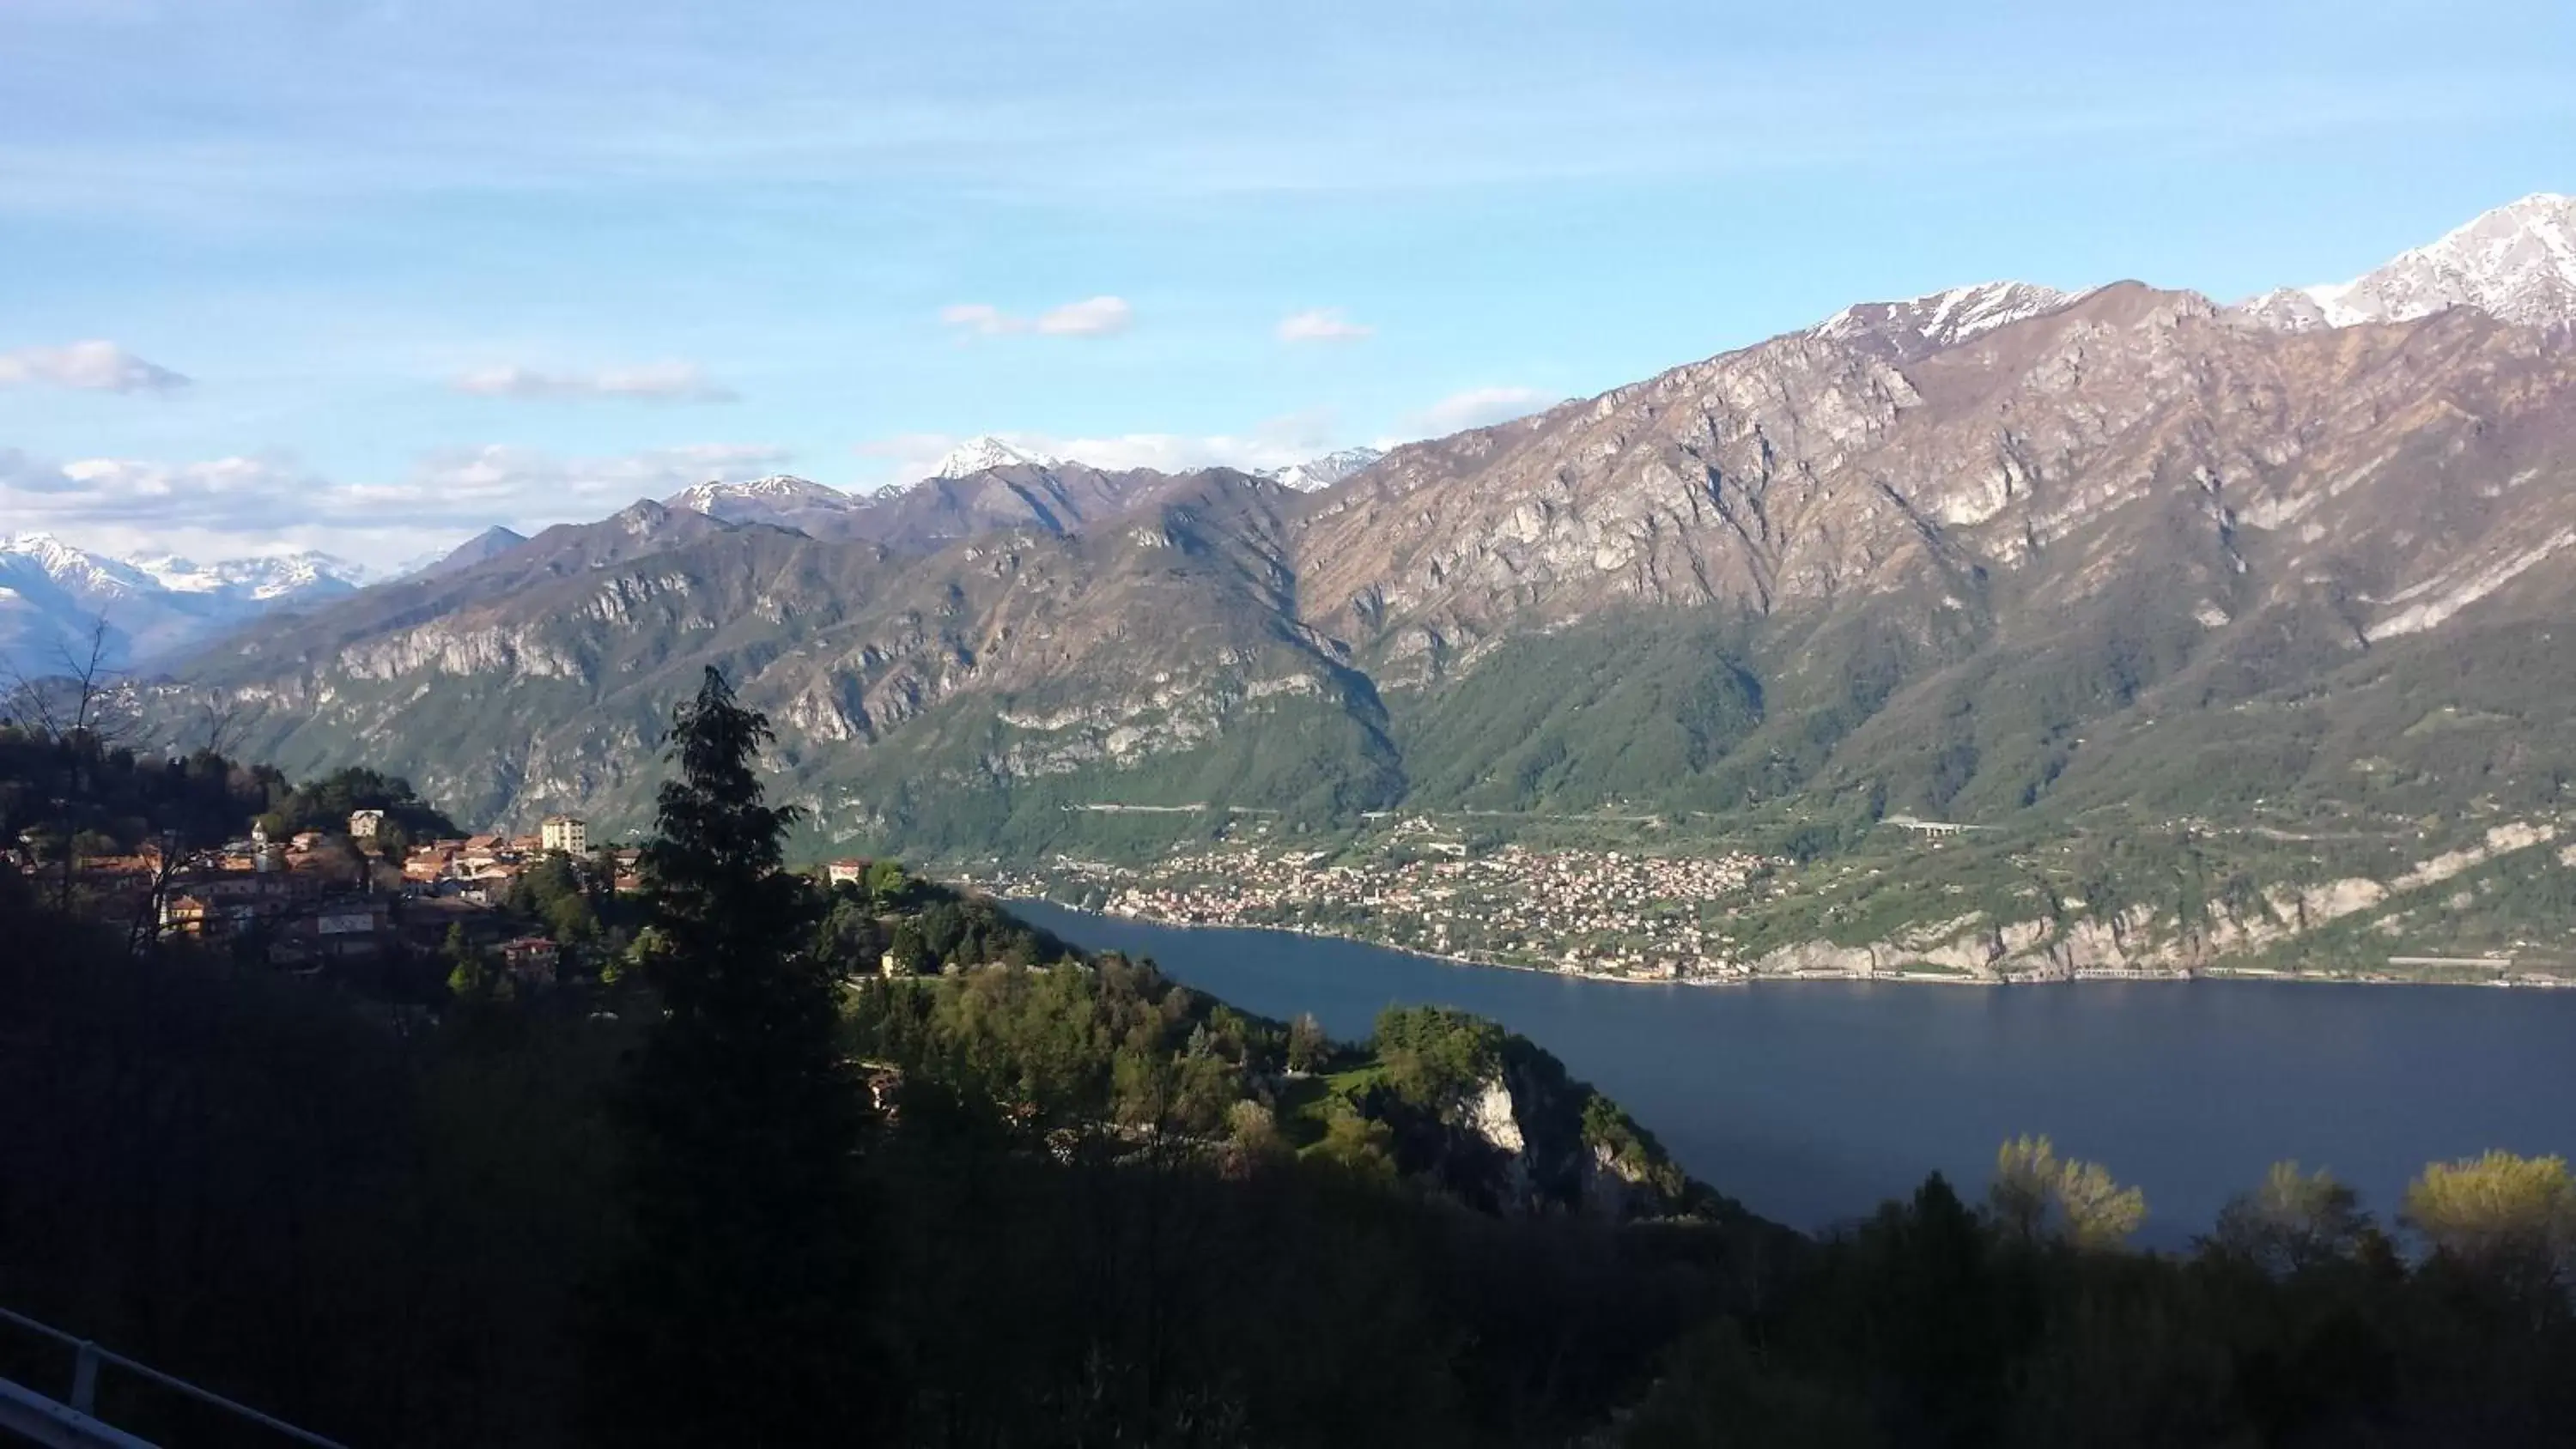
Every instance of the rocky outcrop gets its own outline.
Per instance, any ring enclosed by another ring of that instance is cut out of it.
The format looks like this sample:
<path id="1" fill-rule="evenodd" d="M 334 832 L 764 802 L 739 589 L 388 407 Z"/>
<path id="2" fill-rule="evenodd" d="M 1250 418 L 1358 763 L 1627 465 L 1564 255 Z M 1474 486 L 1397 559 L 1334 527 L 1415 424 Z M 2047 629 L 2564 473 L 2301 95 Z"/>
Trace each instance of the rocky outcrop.
<path id="1" fill-rule="evenodd" d="M 1490 1164 L 1487 1185 L 1499 1205 L 1521 1212 L 1577 1212 L 1613 1220 L 1668 1215 L 1685 1210 L 1693 1202 L 1691 1186 L 1651 1137 L 1590 1086 L 1569 1078 L 1560 1062 L 1523 1038 L 1504 1038 L 1495 1070 L 1463 1094 L 1444 1120 Z"/>
<path id="2" fill-rule="evenodd" d="M 1520 1124 L 1520 1106 L 1500 1075 L 1485 1081 L 1467 1104 L 1457 1125 L 1499 1154 L 1504 1164 L 1501 1191 L 1505 1201 L 1524 1207 L 1531 1206 L 1533 1177 L 1527 1136 Z"/>
<path id="3" fill-rule="evenodd" d="M 2203 919 L 2192 923 L 2136 905 L 2109 916 L 2079 913 L 1995 923 L 1969 918 L 1903 937 L 1854 945 L 1811 940 L 1777 948 L 1750 962 L 1748 973 L 1757 977 L 1822 977 L 1862 979 L 1929 971 L 1982 981 L 2070 979 L 2091 976 L 2181 976 L 2246 957 L 2347 917 L 2376 909 L 2506 855 L 2549 844 L 2559 838 L 2555 824 L 2514 820 L 2488 828 L 2479 843 L 2433 855 L 2385 882 L 2352 876 L 2296 888 L 2278 887 L 2262 892 L 2259 903 L 2242 909 L 2213 901 Z"/>

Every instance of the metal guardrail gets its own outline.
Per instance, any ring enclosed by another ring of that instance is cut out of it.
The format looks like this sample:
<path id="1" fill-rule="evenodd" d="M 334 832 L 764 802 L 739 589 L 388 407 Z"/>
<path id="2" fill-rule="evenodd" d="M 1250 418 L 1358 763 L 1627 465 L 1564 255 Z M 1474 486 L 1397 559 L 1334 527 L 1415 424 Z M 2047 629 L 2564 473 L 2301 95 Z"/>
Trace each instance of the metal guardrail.
<path id="1" fill-rule="evenodd" d="M 113 1368 L 314 1449 L 345 1449 L 339 1444 L 14 1311 L 0 1307 L 0 1321 L 71 1349 L 73 1362 L 69 1397 L 61 1401 L 0 1378 L 0 1428 L 55 1449 L 155 1449 L 150 1443 L 96 1418 L 97 1388 L 102 1368 Z"/>

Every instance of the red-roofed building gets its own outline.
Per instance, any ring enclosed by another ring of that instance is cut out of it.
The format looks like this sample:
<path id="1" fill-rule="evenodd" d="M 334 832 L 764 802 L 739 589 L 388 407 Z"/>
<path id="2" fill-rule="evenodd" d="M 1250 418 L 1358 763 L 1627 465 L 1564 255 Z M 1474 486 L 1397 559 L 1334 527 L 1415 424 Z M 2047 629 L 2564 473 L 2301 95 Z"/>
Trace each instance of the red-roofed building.
<path id="1" fill-rule="evenodd" d="M 504 942 L 501 949 L 505 969 L 521 983 L 533 986 L 550 986 L 556 983 L 559 966 L 559 949 L 553 940 L 539 936 L 530 936 Z"/>

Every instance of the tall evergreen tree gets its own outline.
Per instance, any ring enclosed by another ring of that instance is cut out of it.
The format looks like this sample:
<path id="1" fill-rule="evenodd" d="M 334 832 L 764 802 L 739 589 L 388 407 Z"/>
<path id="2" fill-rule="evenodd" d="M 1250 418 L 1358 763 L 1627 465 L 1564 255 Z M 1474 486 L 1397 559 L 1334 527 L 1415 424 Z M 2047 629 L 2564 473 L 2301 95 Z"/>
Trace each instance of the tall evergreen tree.
<path id="1" fill-rule="evenodd" d="M 594 1411 L 602 1442 L 629 1444 L 845 1445 L 872 1438 L 867 1288 L 859 1162 L 868 1110 L 839 1048 L 835 982 L 810 951 L 812 902 L 804 883 L 781 870 L 782 837 L 798 816 L 794 807 L 765 805 L 754 764 L 773 734 L 765 717 L 738 704 L 722 675 L 710 667 L 696 698 L 676 711 L 670 752 L 680 771 L 658 793 L 658 836 L 643 853 L 654 926 L 666 945 L 643 966 L 644 980 L 665 1013 L 632 1063 L 622 1103 L 628 1138 L 628 1235 L 594 1305 Z"/>

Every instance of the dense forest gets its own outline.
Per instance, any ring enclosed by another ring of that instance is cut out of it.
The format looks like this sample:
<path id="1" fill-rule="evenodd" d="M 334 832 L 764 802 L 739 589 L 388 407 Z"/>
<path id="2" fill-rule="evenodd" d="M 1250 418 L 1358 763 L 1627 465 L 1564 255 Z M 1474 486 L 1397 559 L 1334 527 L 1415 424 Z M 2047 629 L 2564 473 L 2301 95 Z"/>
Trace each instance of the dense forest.
<path id="1" fill-rule="evenodd" d="M 2179 1255 L 2130 1248 L 2141 1204 L 2101 1166 L 2061 1160 L 2044 1140 L 2004 1144 L 1990 1184 L 1941 1181 L 1821 1239 L 1768 1225 L 1678 1171 L 1643 1127 L 1529 1042 L 1450 1011 L 1394 1008 L 1364 1043 L 1246 1014 L 1117 955 L 1091 955 L 887 861 L 830 888 L 780 867 L 794 810 L 765 802 L 755 768 L 768 731 L 714 676 L 678 717 L 633 932 L 582 982 L 509 1000 L 459 995 L 427 1014 L 83 919 L 25 871 L 0 876 L 0 1302 L 355 1445 L 658 1443 L 989 1445 L 2517 1445 L 2576 1437 L 2576 1193 L 2564 1163 L 2498 1157 L 2432 1167 L 2385 1220 L 2326 1176 L 2280 1166 Z M 231 830 L 304 797 L 315 811 L 399 793 L 361 775 L 306 793 L 220 761 L 110 760 L 78 739 L 22 740 L 0 788 L 98 828 Z M 249 1443 L 136 1380 L 109 1378 L 106 1417 L 160 1443 Z M 0 1377 L 50 1388 L 64 1371 L 51 1350 L 0 1334 Z"/>

